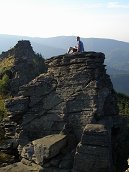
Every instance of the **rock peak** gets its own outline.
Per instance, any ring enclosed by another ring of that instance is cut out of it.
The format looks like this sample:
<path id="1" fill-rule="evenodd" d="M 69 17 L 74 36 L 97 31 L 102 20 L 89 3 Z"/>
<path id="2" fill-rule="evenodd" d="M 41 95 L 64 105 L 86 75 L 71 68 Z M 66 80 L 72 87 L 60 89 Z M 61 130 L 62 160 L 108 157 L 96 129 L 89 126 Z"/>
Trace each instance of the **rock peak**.
<path id="1" fill-rule="evenodd" d="M 18 48 L 23 48 L 32 49 L 31 44 L 29 40 L 19 40 L 21 41 L 17 41 L 19 42 L 13 47 L 17 49 Z"/>
<path id="2" fill-rule="evenodd" d="M 14 47 L 14 53 L 16 57 L 23 56 L 27 56 L 27 58 L 32 56 L 33 54 L 34 56 L 34 52 L 32 48 L 31 44 L 29 40 L 22 40 L 18 41 L 18 42 Z"/>
<path id="3" fill-rule="evenodd" d="M 1 77 L 0 79 L 6 74 L 7 74 L 10 80 L 9 82 L 8 93 L 9 91 L 11 95 L 16 95 L 18 91 L 20 86 L 26 84 L 37 76 L 41 73 L 45 73 L 44 72 L 46 69 L 44 62 L 44 60 L 41 55 L 38 54 L 34 52 L 30 42 L 29 40 L 20 40 L 14 47 L 7 51 L 1 54 L 0 56 L 1 64 L 0 62 L 1 67 L 0 76 Z"/>
<path id="4" fill-rule="evenodd" d="M 12 56 L 16 58 L 24 58 L 22 57 L 30 58 L 34 56 L 35 56 L 35 52 L 34 52 L 30 42 L 29 40 L 20 40 L 14 47 L 7 51 L 2 53 L 0 56 L 1 60 L 2 59 Z"/>

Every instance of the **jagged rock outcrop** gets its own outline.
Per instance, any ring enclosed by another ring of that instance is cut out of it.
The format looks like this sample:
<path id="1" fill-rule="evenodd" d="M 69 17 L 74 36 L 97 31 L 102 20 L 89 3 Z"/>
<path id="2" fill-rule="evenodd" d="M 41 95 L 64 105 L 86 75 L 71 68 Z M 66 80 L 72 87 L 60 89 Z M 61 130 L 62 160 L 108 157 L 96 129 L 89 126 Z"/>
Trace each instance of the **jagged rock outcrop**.
<path id="1" fill-rule="evenodd" d="M 27 84 L 20 87 L 19 90 L 18 96 L 8 100 L 6 100 L 6 107 L 8 110 L 8 116 L 5 120 L 3 125 L 9 126 L 5 133 L 7 139 L 11 139 L 12 143 L 18 147 L 21 152 L 23 147 L 32 141 L 50 135 L 62 133 L 66 135 L 68 140 L 63 152 L 61 152 L 43 165 L 43 172 L 68 172 L 72 170 L 72 172 L 88 172 L 92 171 L 101 172 L 113 172 L 112 165 L 113 162 L 112 157 L 112 128 L 120 128 L 120 123 L 116 98 L 110 78 L 106 73 L 104 62 L 104 53 L 88 52 L 87 52 L 70 55 L 61 55 L 57 57 L 53 57 L 45 61 L 48 69 L 47 73 L 43 73 Z M 13 124 L 13 130 L 11 129 Z"/>
<path id="2" fill-rule="evenodd" d="M 81 171 L 92 172 L 90 171 L 103 172 L 107 172 L 112 171 L 112 160 L 111 141 L 111 135 L 110 130 L 107 130 L 104 125 L 100 124 L 87 124 L 82 135 L 81 142 L 78 144 L 76 154 L 75 153 L 74 168 L 75 172 Z"/>
<path id="3" fill-rule="evenodd" d="M 9 82 L 8 90 L 12 96 L 16 95 L 18 93 L 19 89 L 19 87 L 25 84 L 26 84 L 37 76 L 41 73 L 45 72 L 46 70 L 44 62 L 44 60 L 41 56 L 41 55 L 35 53 L 32 48 L 30 42 L 27 40 L 20 40 L 22 41 L 18 41 L 18 43 L 11 49 L 6 52 L 2 53 L 0 56 L 0 79 L 6 74 L 9 78 L 10 79 Z"/>

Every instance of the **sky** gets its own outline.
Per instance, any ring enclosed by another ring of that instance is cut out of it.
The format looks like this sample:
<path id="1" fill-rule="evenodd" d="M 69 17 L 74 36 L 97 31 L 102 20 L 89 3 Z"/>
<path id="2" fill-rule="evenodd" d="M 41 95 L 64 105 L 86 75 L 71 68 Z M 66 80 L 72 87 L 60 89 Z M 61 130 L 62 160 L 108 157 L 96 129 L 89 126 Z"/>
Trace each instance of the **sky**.
<path id="1" fill-rule="evenodd" d="M 36 37 L 43 37 L 41 38 L 60 36 L 78 36 L 86 38 L 106 38 L 129 42 L 129 0 L 70 0 L 0 0 L 0 34 L 18 35 Z"/>

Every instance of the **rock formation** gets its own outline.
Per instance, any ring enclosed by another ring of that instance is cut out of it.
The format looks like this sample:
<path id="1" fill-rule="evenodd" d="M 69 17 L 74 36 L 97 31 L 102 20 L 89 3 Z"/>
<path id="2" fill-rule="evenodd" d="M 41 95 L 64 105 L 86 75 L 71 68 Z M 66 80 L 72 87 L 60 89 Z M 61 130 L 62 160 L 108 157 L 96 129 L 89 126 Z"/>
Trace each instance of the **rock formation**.
<path id="1" fill-rule="evenodd" d="M 33 164 L 38 164 L 35 171 L 52 172 L 89 172 L 93 171 L 100 172 L 113 172 L 113 162 L 112 138 L 114 138 L 112 131 L 115 129 L 120 128 L 121 121 L 118 115 L 118 110 L 116 97 L 109 75 L 107 75 L 104 63 L 104 53 L 88 52 L 87 52 L 70 55 L 61 55 L 57 57 L 53 57 L 45 61 L 45 63 L 48 69 L 46 73 L 41 74 L 27 84 L 21 86 L 19 89 L 18 95 L 13 98 L 6 100 L 5 104 L 8 111 L 8 117 L 4 120 L 3 124 L 6 130 L 5 133 L 6 138 L 17 148 L 22 158 L 21 162 L 17 163 L 15 167 L 19 168 L 23 172 L 26 164 L 26 171 L 31 171 L 33 167 Z M 42 140 L 46 140 L 46 136 L 51 146 L 48 148 L 43 144 Z M 58 141 L 53 142 L 50 138 L 54 137 L 55 134 L 59 140 L 60 144 L 57 145 Z M 14 165 L 1 168 L 4 172 L 8 169 L 14 169 Z M 31 150 L 31 158 L 25 153 L 29 150 Z M 49 154 L 54 147 L 55 153 Z M 42 156 L 48 157 L 44 160 Z M 31 167 L 28 170 L 29 163 Z M 24 163 L 24 167 L 20 164 Z"/>
<path id="2" fill-rule="evenodd" d="M 25 84 L 26 84 L 37 76 L 41 73 L 45 72 L 46 70 L 44 63 L 44 59 L 38 54 L 36 54 L 33 50 L 29 41 L 27 40 L 23 40 L 25 41 L 18 41 L 18 43 L 11 49 L 6 52 L 2 53 L 0 56 L 0 62 L 4 61 L 4 64 L 0 66 L 0 79 L 2 78 L 4 74 L 6 74 L 8 75 L 10 80 L 9 87 L 8 86 L 10 94 L 13 96 L 17 94 L 19 90 L 19 87 Z M 12 64 L 9 64 L 10 63 Z"/>

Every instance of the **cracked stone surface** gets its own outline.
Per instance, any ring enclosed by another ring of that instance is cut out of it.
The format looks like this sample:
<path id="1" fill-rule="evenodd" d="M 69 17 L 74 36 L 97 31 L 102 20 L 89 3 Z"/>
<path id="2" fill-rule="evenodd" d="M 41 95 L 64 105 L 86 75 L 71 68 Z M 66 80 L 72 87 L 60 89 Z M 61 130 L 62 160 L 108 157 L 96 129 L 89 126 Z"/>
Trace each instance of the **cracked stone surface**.
<path id="1" fill-rule="evenodd" d="M 15 128 L 13 134 L 9 133 L 12 139 L 20 145 L 19 150 L 20 152 L 23 146 L 34 140 L 53 134 L 58 134 L 62 132 L 69 135 L 70 134 L 74 135 L 77 143 L 79 143 L 80 147 L 78 147 L 75 158 L 76 164 L 74 169 L 78 171 L 79 166 L 83 161 L 86 156 L 80 153 L 83 149 L 88 152 L 92 152 L 96 149 L 96 154 L 90 156 L 98 157 L 99 152 L 103 156 L 110 150 L 106 147 L 105 149 L 100 147 L 95 149 L 91 146 L 87 147 L 87 141 L 85 144 L 85 138 L 88 138 L 89 143 L 93 141 L 97 137 L 96 144 L 106 143 L 107 137 L 103 135 L 99 137 L 95 136 L 101 134 L 95 129 L 96 135 L 93 135 L 93 126 L 89 136 L 82 131 L 86 131 L 85 127 L 89 124 L 96 124 L 98 123 L 105 126 L 108 124 L 109 128 L 106 128 L 105 132 L 109 132 L 109 138 L 111 137 L 110 132 L 112 127 L 117 123 L 117 119 L 114 120 L 118 113 L 118 109 L 115 94 L 109 75 L 107 75 L 104 63 L 104 58 L 105 58 L 103 53 L 89 52 L 82 53 L 78 53 L 73 55 L 62 55 L 55 57 L 53 57 L 45 61 L 45 63 L 48 69 L 46 73 L 41 74 L 27 84 L 20 87 L 19 90 L 18 96 L 6 101 L 6 106 L 10 115 L 8 117 L 4 122 L 7 124 L 15 123 Z M 97 168 L 103 168 L 107 167 L 106 161 L 108 163 L 110 162 L 108 156 L 104 163 L 100 163 Z M 90 163 L 87 159 L 86 164 Z M 8 137 L 8 133 L 6 133 L 7 139 Z M 82 160 L 80 164 L 80 159 Z M 92 161 L 91 164 L 92 167 Z M 83 163 L 82 166 L 83 169 Z"/>

